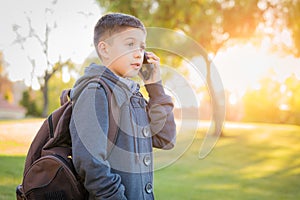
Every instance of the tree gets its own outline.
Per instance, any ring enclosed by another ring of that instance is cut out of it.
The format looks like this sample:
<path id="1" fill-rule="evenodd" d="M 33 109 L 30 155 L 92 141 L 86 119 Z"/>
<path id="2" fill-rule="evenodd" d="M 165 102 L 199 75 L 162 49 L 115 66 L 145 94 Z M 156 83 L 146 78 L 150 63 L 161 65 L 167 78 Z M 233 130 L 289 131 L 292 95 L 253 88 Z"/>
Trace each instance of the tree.
<path id="1" fill-rule="evenodd" d="M 34 91 L 30 88 L 28 89 L 22 93 L 22 98 L 20 102 L 21 105 L 25 107 L 27 111 L 26 114 L 27 116 L 31 116 L 40 117 L 42 113 L 40 109 L 39 110 L 38 102 L 38 98 L 35 97 L 36 95 Z"/>
<path id="2" fill-rule="evenodd" d="M 183 31 L 186 35 L 190 36 L 205 48 L 208 52 L 203 52 L 202 55 L 206 63 L 207 80 L 209 91 L 210 91 L 213 108 L 214 119 L 223 118 L 224 113 L 220 112 L 224 103 L 217 100 L 220 99 L 225 99 L 224 93 L 217 93 L 213 86 L 212 80 L 211 65 L 212 63 L 208 56 L 208 53 L 216 54 L 229 38 L 240 38 L 247 37 L 252 33 L 253 33 L 259 21 L 259 15 L 257 14 L 260 10 L 256 6 L 258 0 L 253 0 L 249 1 L 243 0 L 237 2 L 233 1 L 190 1 L 190 5 L 186 7 L 187 1 L 171 0 L 152 0 L 144 1 L 141 3 L 135 0 L 116 1 L 102 0 L 98 0 L 101 6 L 105 8 L 107 11 L 122 12 L 134 15 L 142 20 L 146 26 L 158 26 L 175 30 Z M 236 12 L 238 12 L 238 17 L 231 15 Z M 245 20 L 247 23 L 240 23 L 241 20 Z M 215 128 L 215 133 L 218 134 L 219 130 Z M 221 126 L 221 124 L 216 124 L 216 128 Z M 167 37 L 157 37 L 156 39 L 162 38 L 164 39 Z M 189 50 L 194 48 L 185 48 Z"/>
<path id="3" fill-rule="evenodd" d="M 274 74 L 270 74 L 266 77 L 260 80 L 260 87 L 257 89 L 248 89 L 243 98 L 244 109 L 245 111 L 244 121 L 275 123 L 300 124 L 299 118 L 300 114 L 299 110 L 300 108 L 300 104 L 298 100 L 300 96 L 299 88 L 300 84 L 298 79 L 295 74 L 287 78 L 284 82 L 280 82 L 274 78 L 276 74 L 272 73 Z"/>
<path id="4" fill-rule="evenodd" d="M 300 1 L 298 0 L 290 0 L 283 6 L 282 11 L 285 15 L 286 16 L 287 26 L 291 31 L 294 43 L 294 47 L 295 47 L 293 52 L 295 56 L 300 57 L 300 25 L 299 21 L 300 17 Z"/>
<path id="5" fill-rule="evenodd" d="M 13 100 L 12 85 L 12 84 L 10 80 L 8 79 L 6 74 L 5 71 L 4 61 L 2 52 L 0 52 L 0 95 L 6 100 L 10 102 L 14 101 Z"/>
<path id="6" fill-rule="evenodd" d="M 256 28 L 261 20 L 262 12 L 257 6 L 259 0 L 224 0 L 218 1 L 214 0 L 210 1 L 206 1 L 194 0 L 189 2 L 177 0 L 149 0 L 141 2 L 136 0 L 113 1 L 107 0 L 98 0 L 99 4 L 108 11 L 129 13 L 139 18 L 144 22 L 146 26 L 155 26 L 173 29 L 182 31 L 193 38 L 200 44 L 210 53 L 215 53 L 230 39 L 247 39 L 252 36 L 256 30 Z"/>
<path id="7" fill-rule="evenodd" d="M 299 90 L 300 84 L 299 80 L 295 74 L 293 74 L 293 75 L 287 78 L 284 83 L 283 83 L 281 92 L 282 94 L 281 100 L 282 106 L 281 108 L 282 112 L 285 112 L 286 120 L 283 122 L 288 123 L 300 125 L 300 117 L 299 119 L 300 113 L 300 104 L 299 100 L 300 96 L 300 92 Z"/>
<path id="8" fill-rule="evenodd" d="M 56 62 L 53 67 L 51 71 L 46 70 L 44 75 L 42 81 L 39 82 L 41 82 L 43 81 L 41 89 L 43 94 L 43 109 L 42 116 L 45 117 L 48 115 L 49 105 L 49 98 L 48 94 L 49 88 L 49 81 L 58 70 L 62 69 L 62 67 L 67 66 L 68 66 L 73 69 L 74 65 L 70 60 L 68 60 L 64 62 L 60 61 Z"/>
<path id="9" fill-rule="evenodd" d="M 222 48 L 226 48 L 226 46 L 231 44 L 231 41 L 248 42 L 250 39 L 253 42 L 261 42 L 262 37 L 268 37 L 275 41 L 279 34 L 288 27 L 291 30 L 294 41 L 294 47 L 289 47 L 285 45 L 284 41 L 274 42 L 274 48 L 281 49 L 285 49 L 285 51 L 292 51 L 296 56 L 300 56 L 300 25 L 298 21 L 300 13 L 300 2 L 297 0 L 279 1 L 265 0 L 212 0 L 208 1 L 196 0 L 185 1 L 175 0 L 148 0 L 144 1 L 132 0 L 117 1 L 105 0 L 98 0 L 99 4 L 107 11 L 129 13 L 139 18 L 148 26 L 158 26 L 175 30 L 179 30 L 190 36 L 203 46 L 206 51 L 215 55 Z M 207 72 L 206 78 L 211 96 L 212 103 L 214 108 L 213 115 L 221 115 L 218 112 L 219 105 L 217 93 L 212 86 L 211 71 L 211 61 L 207 56 L 203 56 L 206 62 Z M 270 33 L 265 30 L 272 30 Z"/>
<path id="10" fill-rule="evenodd" d="M 29 29 L 27 35 L 22 34 L 20 30 L 20 26 L 15 24 L 13 27 L 13 29 L 16 34 L 16 39 L 14 43 L 20 45 L 25 52 L 27 50 L 25 45 L 28 40 L 34 40 L 38 44 L 41 49 L 41 53 L 40 57 L 44 57 L 45 59 L 43 66 L 37 65 L 36 58 L 27 54 L 27 58 L 30 63 L 32 67 L 31 77 L 32 81 L 36 76 L 35 71 L 36 73 L 37 68 L 43 68 L 44 72 L 42 76 L 38 77 L 38 82 L 40 86 L 43 97 L 43 107 L 42 116 L 45 117 L 48 115 L 49 105 L 49 99 L 48 95 L 49 85 L 48 87 L 49 81 L 57 71 L 59 71 L 62 67 L 67 66 L 72 69 L 74 66 L 73 62 L 69 59 L 63 62 L 60 56 L 56 62 L 52 63 L 49 55 L 50 51 L 49 44 L 50 44 L 49 39 L 50 35 L 53 30 L 57 28 L 57 24 L 56 21 L 52 22 L 46 20 L 44 26 L 44 30 L 42 34 L 36 29 L 34 27 L 32 23 L 32 19 L 29 14 L 26 17 L 28 24 Z M 53 7 L 45 8 L 44 13 L 46 19 L 48 15 L 53 16 L 54 10 L 53 6 L 58 2 L 54 0 L 51 5 Z"/>
<path id="11" fill-rule="evenodd" d="M 280 116 L 280 112 L 281 113 L 280 109 L 281 99 L 282 94 L 279 93 L 281 84 L 271 76 L 273 75 L 269 75 L 268 77 L 263 78 L 260 82 L 260 89 L 249 89 L 243 97 L 243 101 L 245 113 L 244 120 L 245 121 L 275 123 L 281 123 Z"/>
<path id="12" fill-rule="evenodd" d="M 64 72 L 67 67 L 66 67 L 54 74 L 50 81 L 49 82 L 49 91 L 48 89 L 49 99 L 51 99 L 52 100 L 50 104 L 49 105 L 49 111 L 50 113 L 57 109 L 60 105 L 60 96 L 62 91 L 67 88 L 72 88 L 75 82 L 75 80 L 73 77 L 69 76 L 68 79 L 70 80 L 64 80 L 64 75 L 68 74 L 68 72 Z"/>

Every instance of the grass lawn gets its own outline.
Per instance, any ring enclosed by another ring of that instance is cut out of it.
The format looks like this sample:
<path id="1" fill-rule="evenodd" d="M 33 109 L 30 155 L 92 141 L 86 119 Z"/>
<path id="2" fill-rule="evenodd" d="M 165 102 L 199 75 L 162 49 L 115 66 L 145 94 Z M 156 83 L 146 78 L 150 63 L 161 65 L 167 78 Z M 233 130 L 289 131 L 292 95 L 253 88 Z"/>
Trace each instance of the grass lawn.
<path id="1" fill-rule="evenodd" d="M 171 166 L 155 172 L 155 183 L 156 199 L 164 199 L 181 200 L 183 199 L 194 200 L 204 199 L 215 200 L 291 200 L 300 199 L 300 127 L 296 126 L 275 125 L 253 124 L 230 124 L 225 127 L 224 133 L 225 137 L 219 139 L 217 144 L 213 150 L 206 158 L 202 159 L 198 158 L 200 146 L 202 141 L 201 130 L 195 139 L 192 145 L 184 155 Z"/>
<path id="2" fill-rule="evenodd" d="M 21 184 L 21 179 L 23 172 L 24 164 L 25 160 L 25 156 L 0 156 L 0 200 L 11 200 L 16 199 L 15 191 L 16 187 L 20 182 Z"/>
<path id="3" fill-rule="evenodd" d="M 225 126 L 224 133 L 225 137 L 220 138 L 212 152 L 202 160 L 198 158 L 200 146 L 203 140 L 204 129 L 200 129 L 196 135 L 191 146 L 172 164 L 155 171 L 155 193 L 156 199 L 161 200 L 205 199 L 214 200 L 266 200 L 291 200 L 300 199 L 300 127 L 296 126 L 265 124 L 236 124 L 230 123 Z M 25 157 L 24 156 L 25 152 L 11 153 L 10 149 L 18 148 L 19 144 L 28 145 L 15 141 L 9 141 L 9 137 L 4 137 L 0 124 L 0 164 L 0 200 L 9 199 L 15 199 L 15 186 L 20 183 L 22 174 Z M 192 132 L 187 132 L 185 136 L 179 137 L 177 142 L 179 146 L 187 137 L 191 137 Z M 5 156 L 2 152 L 2 147 L 5 143 Z M 161 158 L 158 158 L 155 163 L 163 162 Z"/>

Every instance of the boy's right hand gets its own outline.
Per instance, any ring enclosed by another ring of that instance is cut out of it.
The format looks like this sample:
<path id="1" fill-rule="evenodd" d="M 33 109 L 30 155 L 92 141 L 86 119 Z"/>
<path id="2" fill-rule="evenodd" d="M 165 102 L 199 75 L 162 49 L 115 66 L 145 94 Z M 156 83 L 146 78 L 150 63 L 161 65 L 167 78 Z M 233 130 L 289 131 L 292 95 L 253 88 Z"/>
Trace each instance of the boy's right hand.
<path id="1" fill-rule="evenodd" d="M 148 63 L 153 64 L 153 69 L 151 74 L 150 75 L 149 79 L 146 80 L 143 75 L 139 72 L 139 76 L 143 81 L 145 85 L 148 84 L 155 83 L 161 81 L 160 66 L 160 58 L 157 56 L 152 52 L 145 52 L 147 58 Z"/>

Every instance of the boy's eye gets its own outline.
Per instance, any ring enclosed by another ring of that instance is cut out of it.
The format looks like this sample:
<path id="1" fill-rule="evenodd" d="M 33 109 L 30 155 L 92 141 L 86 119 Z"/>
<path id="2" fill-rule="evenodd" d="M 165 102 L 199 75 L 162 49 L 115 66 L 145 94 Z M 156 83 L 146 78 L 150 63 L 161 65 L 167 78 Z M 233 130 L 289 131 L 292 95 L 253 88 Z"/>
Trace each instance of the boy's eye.
<path id="1" fill-rule="evenodd" d="M 135 45 L 134 44 L 133 42 L 129 42 L 131 43 L 127 43 L 129 44 L 127 45 L 131 47 Z"/>

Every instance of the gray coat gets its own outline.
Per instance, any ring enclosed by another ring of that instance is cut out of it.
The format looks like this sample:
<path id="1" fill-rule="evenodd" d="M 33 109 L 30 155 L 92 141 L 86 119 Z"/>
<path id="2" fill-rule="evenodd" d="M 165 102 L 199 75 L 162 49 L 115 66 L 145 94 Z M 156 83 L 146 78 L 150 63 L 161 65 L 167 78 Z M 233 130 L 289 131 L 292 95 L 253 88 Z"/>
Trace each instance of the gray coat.
<path id="1" fill-rule="evenodd" d="M 70 96 L 75 100 L 70 127 L 73 154 L 72 157 L 75 168 L 78 173 L 84 180 L 84 184 L 89 193 L 89 199 L 105 199 L 109 200 L 128 199 L 134 200 L 147 199 L 154 199 L 153 188 L 153 166 L 152 147 L 167 149 L 171 149 L 174 145 L 176 136 L 176 128 L 172 111 L 173 105 L 171 98 L 166 95 L 160 82 L 152 84 L 146 85 L 146 89 L 149 95 L 149 102 L 145 100 L 139 91 L 139 86 L 133 81 L 121 78 L 115 75 L 106 67 L 93 64 L 85 69 L 85 74 L 76 82 Z M 101 76 L 102 78 L 113 91 L 112 96 L 115 107 L 119 109 L 118 131 L 115 145 L 111 151 L 107 153 L 107 148 L 108 142 L 107 138 L 109 119 L 109 112 L 113 112 L 108 106 L 108 100 L 104 88 L 98 83 L 90 83 L 85 88 L 85 83 L 93 76 Z"/>

